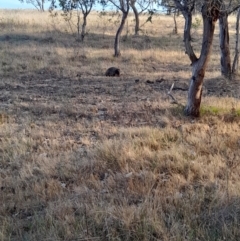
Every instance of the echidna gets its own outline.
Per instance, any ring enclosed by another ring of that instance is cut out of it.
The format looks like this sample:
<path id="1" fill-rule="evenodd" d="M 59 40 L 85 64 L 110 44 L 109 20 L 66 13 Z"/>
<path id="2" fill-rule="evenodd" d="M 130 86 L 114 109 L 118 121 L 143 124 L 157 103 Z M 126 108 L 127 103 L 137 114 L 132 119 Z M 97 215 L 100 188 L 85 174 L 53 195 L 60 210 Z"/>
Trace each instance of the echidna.
<path id="1" fill-rule="evenodd" d="M 115 67 L 112 67 L 108 68 L 105 74 L 107 76 L 115 76 L 119 77 L 120 75 L 120 69 L 119 69 Z"/>

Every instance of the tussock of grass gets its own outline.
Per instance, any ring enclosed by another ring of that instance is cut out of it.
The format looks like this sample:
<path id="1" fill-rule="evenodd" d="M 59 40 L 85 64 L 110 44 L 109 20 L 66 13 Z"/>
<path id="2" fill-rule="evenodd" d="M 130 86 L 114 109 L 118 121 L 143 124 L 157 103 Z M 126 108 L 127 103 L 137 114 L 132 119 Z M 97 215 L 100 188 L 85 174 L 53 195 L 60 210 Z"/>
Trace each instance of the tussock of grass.
<path id="1" fill-rule="evenodd" d="M 54 125 L 46 126 L 51 132 L 45 130 L 31 123 L 27 125 L 14 138 L 10 135 L 16 130 L 5 130 L 5 137 L 1 139 L 1 168 L 6 171 L 1 172 L 1 189 L 2 193 L 0 214 L 3 218 L 1 223 L 3 239 L 21 240 L 27 238 L 32 240 L 47 239 L 72 240 L 80 237 L 96 238 L 100 240 L 112 239 L 133 240 L 152 240 L 156 239 L 167 240 L 179 240 L 187 233 L 187 240 L 208 240 L 219 239 L 224 236 L 229 240 L 233 240 L 238 236 L 239 204 L 238 196 L 240 191 L 238 179 L 239 175 L 239 136 L 235 134 L 239 129 L 239 122 L 223 123 L 216 117 L 210 126 L 204 123 L 183 123 L 177 127 L 171 126 L 161 129 L 148 127 L 134 128 L 119 128 L 110 139 L 101 140 L 87 149 L 87 154 L 69 145 L 71 140 L 58 139 L 61 135 L 54 132 Z"/>
<path id="2" fill-rule="evenodd" d="M 102 194 L 98 198 L 99 207 L 95 206 L 96 202 L 91 206 L 92 214 L 96 210 L 97 214 L 91 216 L 94 220 L 99 219 L 97 223 L 101 230 L 106 230 L 102 233 L 101 240 L 109 236 L 113 239 L 122 236 L 124 240 L 135 239 L 151 240 L 157 237 L 167 241 L 171 236 L 176 241 L 185 233 L 191 233 L 188 240 L 197 239 L 212 240 L 213 236 L 220 237 L 225 236 L 231 239 L 232 231 L 237 232 L 237 224 L 233 221 L 239 217 L 237 212 L 231 220 L 227 211 L 223 213 L 222 209 L 231 211 L 235 207 L 236 201 L 235 197 L 240 190 L 238 184 L 230 181 L 238 177 L 239 167 L 238 161 L 239 151 L 239 141 L 235 134 L 236 126 L 226 125 L 227 131 L 218 138 L 210 133 L 215 130 L 204 124 L 188 124 L 183 126 L 178 130 L 170 128 L 161 130 L 149 128 L 134 128 L 123 130 L 112 140 L 107 140 L 97 146 L 93 157 L 95 161 L 91 175 L 84 181 L 90 189 Z M 232 225 L 231 231 L 222 227 Z M 221 221 L 215 218 L 221 215 Z M 98 213 L 98 209 L 103 210 Z M 105 202 L 109 203 L 106 207 Z M 127 228 L 128 232 L 124 232 Z"/>
<path id="3" fill-rule="evenodd" d="M 8 115 L 4 113 L 0 113 L 0 124 L 3 124 L 9 121 L 9 116 Z"/>

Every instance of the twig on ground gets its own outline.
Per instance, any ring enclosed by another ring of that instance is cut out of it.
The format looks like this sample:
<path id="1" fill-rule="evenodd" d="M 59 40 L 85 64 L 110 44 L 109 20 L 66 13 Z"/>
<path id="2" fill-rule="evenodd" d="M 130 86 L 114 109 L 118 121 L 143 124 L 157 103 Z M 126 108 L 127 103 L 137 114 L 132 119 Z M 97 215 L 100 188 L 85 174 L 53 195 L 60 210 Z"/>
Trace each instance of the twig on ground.
<path id="1" fill-rule="evenodd" d="M 173 100 L 173 104 L 174 103 L 178 104 L 178 102 L 173 96 L 171 93 L 174 86 L 174 83 L 173 83 L 170 89 L 167 93 Z"/>

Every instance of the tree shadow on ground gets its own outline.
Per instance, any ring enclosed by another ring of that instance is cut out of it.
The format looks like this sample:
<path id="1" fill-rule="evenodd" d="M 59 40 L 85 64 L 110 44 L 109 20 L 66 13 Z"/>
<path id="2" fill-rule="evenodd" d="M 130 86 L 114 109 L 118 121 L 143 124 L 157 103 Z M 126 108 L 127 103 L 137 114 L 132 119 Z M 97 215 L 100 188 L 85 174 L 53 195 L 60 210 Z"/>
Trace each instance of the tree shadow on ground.
<path id="1" fill-rule="evenodd" d="M 24 34 L 12 33 L 4 34 L 0 35 L 0 42 L 5 43 L 13 44 L 17 44 L 23 46 L 29 46 L 29 44 L 37 44 L 51 46 L 51 45 L 55 46 L 56 44 L 60 47 L 76 47 L 83 46 L 92 48 L 103 49 L 113 49 L 114 42 L 115 36 L 111 35 L 90 33 L 86 35 L 84 42 L 78 41 L 76 36 L 68 33 L 57 31 L 47 31 L 39 33 L 31 34 Z M 127 49 L 146 50 L 156 48 L 164 49 L 174 51 L 181 49 L 184 51 L 182 39 L 179 35 L 169 38 L 168 36 L 162 36 L 156 37 L 145 35 L 141 35 L 137 36 L 133 35 L 123 36 L 122 35 L 120 44 L 122 48 Z"/>
<path id="2" fill-rule="evenodd" d="M 240 92 L 239 77 L 234 78 L 236 79 L 230 80 L 223 77 L 218 77 L 216 78 L 206 78 L 206 80 L 204 80 L 204 87 L 206 88 L 208 96 L 227 97 L 233 97 L 239 99 L 240 99 Z"/>

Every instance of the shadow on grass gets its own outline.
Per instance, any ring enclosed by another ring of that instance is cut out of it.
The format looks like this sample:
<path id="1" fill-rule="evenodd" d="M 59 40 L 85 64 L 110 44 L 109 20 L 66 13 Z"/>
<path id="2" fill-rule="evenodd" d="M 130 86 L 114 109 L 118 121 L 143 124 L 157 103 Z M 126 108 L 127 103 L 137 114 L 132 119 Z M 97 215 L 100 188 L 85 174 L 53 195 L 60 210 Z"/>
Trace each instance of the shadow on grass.
<path id="1" fill-rule="evenodd" d="M 46 44 L 55 43 L 55 40 L 51 37 L 42 37 L 33 35 L 25 34 L 7 34 L 0 36 L 0 42 L 7 42 L 11 44 L 13 44 L 17 43 L 23 45 L 28 45 L 28 44 L 36 42 Z M 44 32 L 43 36 L 46 34 Z"/>
<path id="2" fill-rule="evenodd" d="M 56 44 L 61 47 L 73 47 L 82 46 L 100 49 L 113 49 L 113 45 L 115 37 L 115 35 L 111 35 L 90 33 L 86 35 L 84 42 L 78 41 L 76 35 L 70 34 L 65 32 L 57 31 L 47 31 L 43 32 L 34 34 L 15 34 L 11 33 L 0 35 L 0 42 L 6 42 L 10 44 L 17 44 L 23 46 L 28 46 L 33 43 L 50 46 L 53 45 L 55 46 Z M 167 36 L 162 36 L 156 37 L 145 35 L 140 35 L 138 36 L 132 35 L 128 36 L 122 36 L 120 41 L 121 46 L 125 49 L 147 50 L 157 48 L 163 49 L 167 49 L 171 51 L 178 51 L 182 48 L 183 52 L 183 46 L 182 41 L 180 36 L 170 38 Z"/>
<path id="3" fill-rule="evenodd" d="M 43 118 L 58 114 L 58 118 L 69 118 L 77 121 L 83 117 L 90 121 L 96 119 L 119 125 L 123 124 L 131 126 L 144 125 L 157 125 L 160 118 L 169 113 L 175 118 L 180 119 L 184 118 L 184 106 L 180 104 L 170 104 L 168 108 L 162 107 L 160 102 L 153 105 L 147 100 L 152 94 L 148 94 L 151 89 L 159 93 L 159 98 L 163 98 L 165 102 L 168 98 L 166 92 L 171 87 L 172 81 L 165 81 L 161 83 L 147 84 L 145 81 L 138 85 L 134 80 L 118 81 L 109 81 L 107 77 L 81 78 L 71 78 L 61 77 L 56 73 L 46 69 L 45 71 L 38 71 L 32 75 L 24 75 L 12 82 L 1 83 L 0 88 L 1 92 L 0 99 L 4 104 L 15 103 L 12 108 L 16 108 L 15 113 L 28 113 L 36 118 Z M 240 114 L 240 109 L 231 109 L 214 106 L 201 104 L 201 116 L 219 116 L 232 121 L 237 120 Z M 177 96 L 178 91 L 186 94 L 187 89 L 181 90 L 176 89 L 173 94 Z M 177 83 L 176 88 L 182 84 Z"/>
<path id="4" fill-rule="evenodd" d="M 237 76 L 232 80 L 227 79 L 221 76 L 220 77 L 214 78 L 206 78 L 204 81 L 204 85 L 207 91 L 208 96 L 229 97 L 232 97 L 240 99 L 240 93 L 239 76 Z"/>
<path id="5" fill-rule="evenodd" d="M 210 208 L 210 209 L 206 207 L 202 214 L 199 216 L 199 220 L 198 222 L 201 229 L 205 230 L 205 234 L 208 240 L 225 240 L 223 239 L 230 240 L 236 240 L 240 239 L 240 233 L 238 228 L 240 221 L 240 201 L 239 197 L 232 197 L 224 201 L 224 202 Z"/>

